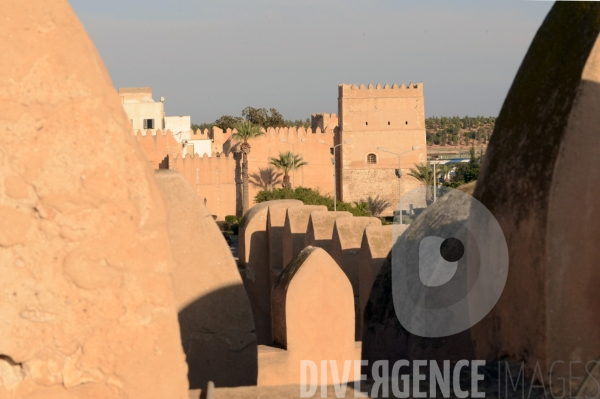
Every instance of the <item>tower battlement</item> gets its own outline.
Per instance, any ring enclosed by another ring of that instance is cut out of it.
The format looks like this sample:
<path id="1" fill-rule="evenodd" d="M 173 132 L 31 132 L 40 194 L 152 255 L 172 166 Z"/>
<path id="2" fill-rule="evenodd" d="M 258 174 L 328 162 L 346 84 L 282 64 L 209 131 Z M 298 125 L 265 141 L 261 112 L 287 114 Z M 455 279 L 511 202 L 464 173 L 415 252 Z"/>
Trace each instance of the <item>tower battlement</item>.
<path id="1" fill-rule="evenodd" d="M 416 83 L 402 84 L 399 86 L 395 83 L 390 87 L 387 83 L 383 86 L 380 84 L 374 85 L 369 83 L 366 87 L 363 83 L 359 86 L 355 84 L 348 85 L 344 84 L 339 84 L 339 98 L 352 97 L 356 98 L 365 97 L 423 97 L 423 82 Z"/>

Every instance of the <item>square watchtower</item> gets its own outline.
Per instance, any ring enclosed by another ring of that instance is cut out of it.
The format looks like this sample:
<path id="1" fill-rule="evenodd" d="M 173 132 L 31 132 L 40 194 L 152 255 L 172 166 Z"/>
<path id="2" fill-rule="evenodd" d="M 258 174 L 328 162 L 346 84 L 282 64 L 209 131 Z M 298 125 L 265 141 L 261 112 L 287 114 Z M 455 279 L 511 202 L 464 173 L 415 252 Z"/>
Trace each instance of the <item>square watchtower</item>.
<path id="1" fill-rule="evenodd" d="M 426 162 L 426 143 L 423 83 L 406 85 L 376 86 L 339 85 L 338 110 L 339 124 L 336 145 L 348 140 L 341 148 L 336 161 L 338 192 L 342 201 L 349 202 L 372 199 L 378 199 L 389 204 L 382 215 L 392 215 L 394 210 L 400 199 L 400 192 L 404 193 L 422 184 L 407 174 L 415 164 Z M 402 178 L 395 177 L 398 166 L 398 157 L 390 153 L 381 151 L 377 147 L 384 147 L 389 151 L 396 153 L 404 153 L 401 157 Z M 403 208 L 407 210 L 411 203 L 403 204 Z M 421 147 L 412 151 L 415 146 Z"/>

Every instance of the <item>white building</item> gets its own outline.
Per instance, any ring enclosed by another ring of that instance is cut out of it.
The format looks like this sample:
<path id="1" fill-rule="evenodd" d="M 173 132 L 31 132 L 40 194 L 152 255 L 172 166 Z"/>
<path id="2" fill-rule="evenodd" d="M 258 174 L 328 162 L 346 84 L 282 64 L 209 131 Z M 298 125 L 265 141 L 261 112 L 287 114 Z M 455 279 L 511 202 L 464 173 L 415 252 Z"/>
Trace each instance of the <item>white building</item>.
<path id="1" fill-rule="evenodd" d="M 197 154 L 201 157 L 206 153 L 208 157 L 212 157 L 212 140 L 208 139 L 191 139 L 187 141 L 185 149 L 184 148 L 185 154 L 183 155 L 192 155 Z"/>
<path id="2" fill-rule="evenodd" d="M 170 130 L 176 140 L 180 142 L 183 140 L 189 140 L 190 136 L 191 124 L 191 120 L 190 116 L 164 116 L 165 124 L 165 129 Z"/>
<path id="3" fill-rule="evenodd" d="M 155 102 L 152 96 L 152 87 L 138 87 L 136 88 L 119 88 L 118 91 L 122 99 L 122 103 L 125 111 L 129 119 L 134 133 L 139 130 L 145 132 L 150 130 L 154 136 L 157 130 L 170 130 L 177 142 L 189 140 L 191 127 L 191 120 L 190 116 L 177 116 L 171 117 L 165 116 L 164 107 L 164 99 L 162 96 L 160 102 Z"/>

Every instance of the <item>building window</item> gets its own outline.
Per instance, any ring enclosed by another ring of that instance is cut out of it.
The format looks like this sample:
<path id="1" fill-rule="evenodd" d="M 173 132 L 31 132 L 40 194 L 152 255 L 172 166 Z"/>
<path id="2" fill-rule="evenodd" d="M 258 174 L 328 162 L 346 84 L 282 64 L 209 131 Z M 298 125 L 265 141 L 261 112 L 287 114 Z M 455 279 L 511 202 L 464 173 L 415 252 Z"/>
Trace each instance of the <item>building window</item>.
<path id="1" fill-rule="evenodd" d="M 388 123 L 389 126 L 391 124 L 389 120 Z"/>
<path id="2" fill-rule="evenodd" d="M 154 129 L 154 119 L 144 119 L 144 129 Z"/>
<path id="3" fill-rule="evenodd" d="M 367 155 L 367 164 L 375 164 L 377 163 L 377 159 L 376 154 L 371 153 Z"/>
<path id="4" fill-rule="evenodd" d="M 408 125 L 408 121 L 406 121 L 405 124 Z"/>
<path id="5" fill-rule="evenodd" d="M 368 126 L 368 122 L 365 122 L 365 125 Z"/>

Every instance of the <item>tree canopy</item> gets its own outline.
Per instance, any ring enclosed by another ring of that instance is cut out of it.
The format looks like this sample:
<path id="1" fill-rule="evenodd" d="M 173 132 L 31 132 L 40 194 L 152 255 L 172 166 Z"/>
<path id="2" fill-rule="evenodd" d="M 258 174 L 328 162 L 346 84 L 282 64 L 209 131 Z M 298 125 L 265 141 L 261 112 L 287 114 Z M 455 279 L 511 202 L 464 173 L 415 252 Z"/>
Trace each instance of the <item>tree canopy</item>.
<path id="1" fill-rule="evenodd" d="M 242 117 L 235 117 L 227 115 L 223 115 L 213 123 L 213 125 L 218 127 L 223 130 L 229 129 L 227 128 L 233 129 L 239 124 L 245 121 Z"/>
<path id="2" fill-rule="evenodd" d="M 244 121 L 233 126 L 238 131 L 232 136 L 235 141 L 243 142 L 246 145 L 248 140 L 259 136 L 264 135 L 264 132 L 259 129 L 261 128 L 257 125 L 254 125 L 248 121 Z"/>
<path id="3" fill-rule="evenodd" d="M 444 146 L 449 144 L 456 145 L 464 144 L 467 145 L 475 141 L 484 144 L 488 141 L 494 129 L 496 117 L 481 117 L 483 116 L 472 117 L 466 116 L 462 118 L 457 116 L 451 117 L 434 117 L 425 118 L 426 132 L 426 138 L 428 145 L 439 145 Z"/>
<path id="4" fill-rule="evenodd" d="M 481 155 L 477 156 L 475 148 L 471 147 L 470 150 L 470 161 L 467 163 L 458 163 L 454 169 L 454 173 L 451 178 L 449 182 L 443 184 L 452 187 L 457 187 L 464 184 L 477 180 L 479 173 L 481 165 Z"/>
<path id="5" fill-rule="evenodd" d="M 240 116 L 223 115 L 212 123 L 192 124 L 192 128 L 195 132 L 198 129 L 209 129 L 213 126 L 217 126 L 223 130 L 235 128 L 236 125 L 242 122 L 247 121 L 262 128 L 266 129 L 270 127 L 274 128 L 281 127 L 302 127 L 307 128 L 311 126 L 310 118 L 293 120 L 286 120 L 279 111 L 274 108 L 267 109 L 265 108 L 255 108 L 249 106 L 243 109 Z"/>
<path id="6" fill-rule="evenodd" d="M 301 168 L 307 164 L 300 155 L 294 155 L 289 151 L 285 152 L 280 152 L 278 158 L 270 157 L 269 164 L 274 166 L 276 169 L 283 170 L 284 174 L 288 174 L 292 170 Z"/>
<path id="7" fill-rule="evenodd" d="M 285 122 L 283 116 L 275 109 L 271 107 L 268 111 L 264 108 L 259 108 L 247 107 L 242 111 L 242 115 L 245 119 L 247 121 L 255 125 L 261 126 L 266 129 L 270 127 L 285 127 Z"/>

